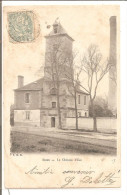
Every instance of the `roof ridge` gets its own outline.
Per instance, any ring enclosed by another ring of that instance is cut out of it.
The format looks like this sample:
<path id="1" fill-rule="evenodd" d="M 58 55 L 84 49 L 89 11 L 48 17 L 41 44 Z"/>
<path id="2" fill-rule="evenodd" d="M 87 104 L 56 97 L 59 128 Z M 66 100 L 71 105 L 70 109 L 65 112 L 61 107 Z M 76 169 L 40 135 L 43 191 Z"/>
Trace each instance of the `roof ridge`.
<path id="1" fill-rule="evenodd" d="M 76 89 L 77 92 L 79 92 L 89 95 L 89 93 L 81 89 Z"/>
<path id="2" fill-rule="evenodd" d="M 24 88 L 25 87 L 29 86 L 29 85 L 39 81 L 39 80 L 43 80 L 44 78 L 43 77 L 41 78 L 36 80 L 32 82 L 22 86 L 22 87 L 14 89 L 15 90 L 20 90 Z"/>

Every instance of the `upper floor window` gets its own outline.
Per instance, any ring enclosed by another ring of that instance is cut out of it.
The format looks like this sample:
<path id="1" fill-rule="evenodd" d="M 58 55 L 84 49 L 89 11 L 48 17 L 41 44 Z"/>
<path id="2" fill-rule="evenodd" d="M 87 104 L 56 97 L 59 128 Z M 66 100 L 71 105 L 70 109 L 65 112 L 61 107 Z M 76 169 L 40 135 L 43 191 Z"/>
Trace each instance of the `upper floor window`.
<path id="1" fill-rule="evenodd" d="M 56 108 L 56 102 L 52 102 L 52 108 Z"/>
<path id="2" fill-rule="evenodd" d="M 84 96 L 84 105 L 86 105 L 86 96 Z"/>
<path id="3" fill-rule="evenodd" d="M 56 95 L 57 93 L 56 88 L 52 88 L 50 91 L 51 96 L 52 95 Z"/>
<path id="4" fill-rule="evenodd" d="M 26 111 L 26 120 L 30 120 L 30 111 Z"/>
<path id="5" fill-rule="evenodd" d="M 53 79 L 56 80 L 57 76 L 57 74 L 55 73 L 53 73 Z"/>
<path id="6" fill-rule="evenodd" d="M 58 45 L 57 44 L 53 44 L 53 50 L 56 51 L 58 50 Z"/>
<path id="7" fill-rule="evenodd" d="M 56 35 L 57 31 L 57 27 L 54 27 L 54 32 Z"/>
<path id="8" fill-rule="evenodd" d="M 26 93 L 25 96 L 25 103 L 30 103 L 30 93 Z"/>
<path id="9" fill-rule="evenodd" d="M 80 104 L 80 95 L 78 95 L 78 104 Z"/>

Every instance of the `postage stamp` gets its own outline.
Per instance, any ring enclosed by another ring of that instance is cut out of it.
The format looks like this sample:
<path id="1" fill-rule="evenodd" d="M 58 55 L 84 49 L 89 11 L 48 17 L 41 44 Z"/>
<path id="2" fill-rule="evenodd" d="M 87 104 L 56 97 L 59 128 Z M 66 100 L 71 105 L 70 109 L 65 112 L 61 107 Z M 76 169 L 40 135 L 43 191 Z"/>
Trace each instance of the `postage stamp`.
<path id="1" fill-rule="evenodd" d="M 11 41 L 18 42 L 22 43 L 29 42 L 33 41 L 35 37 L 34 32 L 34 13 L 31 11 L 22 11 L 18 12 L 9 12 L 8 15 L 8 25 L 9 31 L 8 29 L 10 39 Z"/>

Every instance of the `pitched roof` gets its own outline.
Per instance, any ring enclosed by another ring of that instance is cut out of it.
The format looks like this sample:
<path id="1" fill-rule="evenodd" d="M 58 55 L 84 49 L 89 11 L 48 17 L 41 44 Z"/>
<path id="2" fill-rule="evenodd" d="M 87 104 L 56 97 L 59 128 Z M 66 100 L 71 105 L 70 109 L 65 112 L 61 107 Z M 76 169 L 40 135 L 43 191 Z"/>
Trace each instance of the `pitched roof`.
<path id="1" fill-rule="evenodd" d="M 73 37 L 70 37 L 66 31 L 62 26 L 60 23 L 59 21 L 59 23 L 55 22 L 53 25 L 53 26 L 57 25 L 57 33 L 54 33 L 54 29 L 46 36 L 44 37 L 47 37 L 59 35 L 65 35 L 69 37 L 67 38 L 69 38 L 73 41 L 75 40 L 71 38 Z"/>
<path id="2" fill-rule="evenodd" d="M 15 89 L 15 91 L 19 91 L 22 90 L 20 91 L 25 90 L 42 90 L 43 86 L 43 78 L 39 79 L 33 82 L 23 86 L 23 87 Z"/>
<path id="3" fill-rule="evenodd" d="M 77 92 L 80 93 L 87 95 L 88 95 L 90 94 L 80 89 L 77 89 Z"/>
<path id="4" fill-rule="evenodd" d="M 23 86 L 23 87 L 15 89 L 15 91 L 31 90 L 42 90 L 43 88 L 43 78 L 41 78 L 37 80 L 28 84 Z M 87 95 L 90 95 L 88 93 L 80 89 L 77 89 L 77 92 L 80 93 Z"/>
<path id="5" fill-rule="evenodd" d="M 67 34 L 67 33 L 60 23 L 54 23 L 53 26 L 56 25 L 58 25 L 57 30 L 57 34 Z M 49 34 L 50 35 L 54 35 L 55 34 L 53 29 Z"/>

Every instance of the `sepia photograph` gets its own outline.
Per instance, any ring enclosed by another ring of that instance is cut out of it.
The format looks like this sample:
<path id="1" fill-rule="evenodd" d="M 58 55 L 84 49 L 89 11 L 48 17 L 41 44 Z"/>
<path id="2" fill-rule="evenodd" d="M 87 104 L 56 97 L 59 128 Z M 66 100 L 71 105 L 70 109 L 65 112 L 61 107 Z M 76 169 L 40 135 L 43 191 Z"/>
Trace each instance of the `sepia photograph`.
<path id="1" fill-rule="evenodd" d="M 43 171 L 39 171 L 38 165 L 35 164 L 36 155 L 41 157 L 43 163 L 56 163 L 55 168 L 60 161 L 67 163 L 81 163 L 77 165 L 81 168 L 87 159 L 86 165 L 92 167 L 94 161 L 96 162 L 93 167 L 96 168 L 99 178 L 86 180 L 81 179 L 80 182 L 73 186 L 86 187 L 91 187 L 108 185 L 110 187 L 120 186 L 120 106 L 119 83 L 120 77 L 119 73 L 120 67 L 120 53 L 119 49 L 120 41 L 119 35 L 120 31 L 119 5 L 82 5 L 68 6 L 52 5 L 48 6 L 8 6 L 3 7 L 3 35 L 4 67 L 4 99 L 5 139 L 7 152 L 4 156 L 12 163 L 5 165 L 6 175 L 12 166 L 16 168 L 16 163 L 23 168 L 25 164 L 31 162 L 31 168 L 25 167 L 25 181 L 29 181 L 29 177 L 46 174 L 53 174 L 53 170 L 47 166 Z M 65 177 L 65 184 L 60 184 L 62 188 L 69 187 L 74 178 L 72 176 L 69 180 Z M 89 173 L 78 171 L 68 173 L 83 174 L 95 174 L 95 170 L 90 168 Z M 97 162 L 106 170 L 106 174 L 102 172 L 98 173 Z M 20 186 L 6 178 L 7 186 Z M 47 186 L 59 187 L 59 184 L 55 183 Z M 22 187 L 29 187 L 30 185 L 23 182 Z M 45 181 L 43 186 L 34 184 L 34 187 L 39 186 L 41 187 L 46 186 Z M 69 172 L 65 169 L 61 174 L 66 174 Z M 117 177 L 119 181 L 112 180 Z M 110 171 L 114 169 L 118 173 Z M 32 164 L 34 158 L 35 165 Z M 53 155 L 53 159 L 49 158 Z M 73 158 L 73 155 L 78 157 Z"/>
<path id="2" fill-rule="evenodd" d="M 31 80 L 29 84 L 24 84 L 25 79 L 21 72 L 17 77 L 17 87 L 14 91 L 14 102 L 10 108 L 11 140 L 11 152 L 51 152 L 92 153 L 98 154 L 102 153 L 115 155 L 117 151 L 117 128 L 116 124 L 117 118 L 117 38 L 117 16 L 110 16 L 105 23 L 109 23 L 107 35 L 108 47 L 107 53 L 101 52 L 102 44 L 99 48 L 99 42 L 91 42 L 91 38 L 87 43 L 86 48 L 82 45 L 77 48 L 72 47 L 75 40 L 75 47 L 81 39 L 85 42 L 86 37 L 78 35 L 74 40 L 62 24 L 59 16 L 49 24 L 44 19 L 45 25 L 45 30 L 47 27 L 48 34 L 44 34 L 45 42 L 45 51 L 40 57 L 40 58 L 44 57 L 42 61 L 42 65 L 35 74 L 39 77 L 37 80 Z M 24 43 L 34 41 L 34 23 L 32 19 L 30 11 L 24 11 L 22 12 L 13 12 L 8 14 L 9 28 L 9 35 L 13 42 Z M 79 24 L 75 21 L 77 29 L 80 29 L 81 24 Z M 71 33 L 70 27 L 72 30 L 74 26 L 70 22 L 69 31 Z M 86 29 L 85 24 L 82 30 L 85 34 Z M 102 88 L 104 87 L 103 91 L 99 93 L 99 87 Z M 105 26 L 100 25 L 102 33 Z M 92 21 L 99 23 L 99 22 L 96 18 Z M 30 78 L 31 71 L 29 69 L 28 73 Z M 94 40 L 95 35 L 92 35 Z M 32 39 L 29 37 L 33 35 Z M 103 87 L 104 81 L 106 83 Z M 89 29 L 89 33 L 92 33 Z"/>

